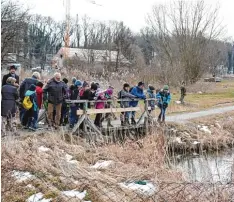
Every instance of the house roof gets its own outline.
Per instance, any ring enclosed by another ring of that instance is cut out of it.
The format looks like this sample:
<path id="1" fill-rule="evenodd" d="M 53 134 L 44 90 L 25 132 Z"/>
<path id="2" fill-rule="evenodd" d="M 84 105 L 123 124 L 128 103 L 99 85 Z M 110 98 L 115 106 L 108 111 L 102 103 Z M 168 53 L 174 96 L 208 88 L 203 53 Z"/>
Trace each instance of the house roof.
<path id="1" fill-rule="evenodd" d="M 102 62 L 111 60 L 111 62 L 116 62 L 117 55 L 117 51 L 113 51 L 103 50 L 85 49 L 81 48 L 68 48 L 62 47 L 55 56 L 54 59 L 54 60 L 58 60 L 60 57 L 60 55 L 64 55 L 65 51 L 67 51 L 68 55 L 68 57 L 77 57 L 82 61 L 92 61 L 93 59 L 93 62 Z M 119 57 L 121 63 L 130 64 L 130 63 L 121 53 Z"/>

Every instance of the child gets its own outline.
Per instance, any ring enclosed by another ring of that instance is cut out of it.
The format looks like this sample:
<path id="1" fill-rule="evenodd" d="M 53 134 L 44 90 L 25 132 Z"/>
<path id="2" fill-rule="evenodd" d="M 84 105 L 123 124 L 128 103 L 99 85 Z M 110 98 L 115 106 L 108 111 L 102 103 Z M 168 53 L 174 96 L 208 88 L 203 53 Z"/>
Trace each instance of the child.
<path id="1" fill-rule="evenodd" d="M 43 83 L 39 81 L 36 85 L 36 89 L 37 101 L 38 107 L 40 110 L 42 105 L 42 101 L 43 99 L 42 100 L 43 92 L 43 88 L 42 90 L 43 86 Z"/>
<path id="2" fill-rule="evenodd" d="M 27 128 L 34 131 L 37 129 L 37 125 L 38 111 L 37 97 L 36 92 L 36 86 L 33 84 L 31 84 L 29 88 L 30 89 L 26 91 L 25 96 L 26 98 L 28 95 L 32 104 L 32 107 L 25 112 L 24 119 L 24 123 L 26 123 L 26 128 Z"/>
<path id="3" fill-rule="evenodd" d="M 158 107 L 159 107 L 161 111 L 158 117 L 158 122 L 165 123 L 165 116 L 166 110 L 171 99 L 171 95 L 170 94 L 168 85 L 165 85 L 161 91 L 156 95 L 156 97 L 158 101 Z"/>
<path id="4" fill-rule="evenodd" d="M 151 99 L 153 99 L 148 101 L 148 105 L 150 109 L 148 110 L 149 114 L 154 110 L 155 110 L 155 103 L 156 105 L 155 98 L 156 100 L 155 88 L 153 86 L 149 85 L 148 87 L 147 94 L 148 98 Z"/>

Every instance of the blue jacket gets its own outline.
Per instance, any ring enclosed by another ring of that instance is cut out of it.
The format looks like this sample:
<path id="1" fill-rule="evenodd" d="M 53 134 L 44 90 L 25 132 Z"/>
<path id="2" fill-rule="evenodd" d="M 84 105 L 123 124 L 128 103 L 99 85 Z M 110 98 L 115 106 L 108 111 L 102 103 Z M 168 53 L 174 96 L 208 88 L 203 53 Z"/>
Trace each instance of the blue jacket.
<path id="1" fill-rule="evenodd" d="M 171 100 L 171 96 L 169 91 L 167 92 L 166 92 L 162 90 L 163 91 L 161 91 L 158 93 L 157 93 L 156 97 L 159 105 L 163 105 L 164 103 L 169 104 Z"/>
<path id="2" fill-rule="evenodd" d="M 156 99 L 156 94 L 155 94 L 149 89 L 147 90 L 148 98 L 152 99 Z M 148 102 L 149 108 L 150 106 L 152 111 L 153 110 L 155 109 L 156 100 L 149 100 Z"/>
<path id="3" fill-rule="evenodd" d="M 137 86 L 135 86 L 135 88 L 134 86 L 130 92 L 132 95 L 136 96 L 136 98 L 145 99 L 146 97 L 144 94 L 143 89 L 142 89 Z M 132 107 L 136 107 L 138 105 L 138 101 L 131 101 L 129 105 Z"/>
<path id="4" fill-rule="evenodd" d="M 33 104 L 33 110 L 36 111 L 37 111 L 38 107 L 37 102 L 37 96 L 35 91 L 33 91 L 27 90 L 25 94 L 25 98 L 27 96 L 29 96 L 31 101 Z"/>

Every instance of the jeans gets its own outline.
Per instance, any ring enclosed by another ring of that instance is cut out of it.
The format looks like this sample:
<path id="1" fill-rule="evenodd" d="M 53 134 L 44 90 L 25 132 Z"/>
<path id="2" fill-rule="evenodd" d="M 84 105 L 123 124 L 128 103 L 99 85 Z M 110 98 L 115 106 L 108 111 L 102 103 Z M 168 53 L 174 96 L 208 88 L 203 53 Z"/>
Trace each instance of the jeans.
<path id="1" fill-rule="evenodd" d="M 78 121 L 78 115 L 77 114 L 78 106 L 71 106 L 70 109 L 69 121 L 70 125 L 73 125 L 77 123 Z"/>
<path id="2" fill-rule="evenodd" d="M 68 113 L 69 111 L 66 103 L 63 103 L 62 106 L 61 115 L 60 124 L 67 124 L 68 120 Z"/>
<path id="3" fill-rule="evenodd" d="M 161 120 L 164 121 L 165 121 L 165 118 L 166 108 L 162 107 L 164 106 L 159 106 L 160 110 L 160 114 L 159 114 L 158 118 L 161 122 Z"/>
<path id="4" fill-rule="evenodd" d="M 132 112 L 121 112 L 120 117 L 121 122 L 122 121 L 127 120 L 130 118 L 130 113 Z"/>
<path id="5" fill-rule="evenodd" d="M 19 112 L 20 121 L 22 125 L 26 125 L 23 123 L 23 118 L 26 111 L 23 107 L 21 108 L 20 109 L 20 114 Z"/>

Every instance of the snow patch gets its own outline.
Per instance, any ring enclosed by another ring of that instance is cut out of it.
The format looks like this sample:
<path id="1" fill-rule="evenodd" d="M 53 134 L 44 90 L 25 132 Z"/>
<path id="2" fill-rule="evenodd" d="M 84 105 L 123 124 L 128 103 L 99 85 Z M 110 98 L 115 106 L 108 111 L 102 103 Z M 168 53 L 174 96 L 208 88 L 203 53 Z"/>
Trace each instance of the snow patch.
<path id="1" fill-rule="evenodd" d="M 71 155 L 67 154 L 66 153 L 65 158 L 68 163 L 74 164 L 78 164 L 78 161 L 76 160 L 72 160 L 73 157 Z"/>
<path id="2" fill-rule="evenodd" d="M 49 202 L 53 200 L 51 199 L 45 199 L 44 200 L 43 195 L 40 191 L 39 193 L 32 195 L 25 201 L 28 202 Z"/>
<path id="3" fill-rule="evenodd" d="M 64 191 L 61 193 L 68 197 L 75 197 L 81 199 L 79 200 L 83 200 L 85 197 L 87 193 L 87 191 L 86 190 L 82 192 L 80 192 L 75 190 L 72 190 L 68 191 Z"/>
<path id="4" fill-rule="evenodd" d="M 34 174 L 33 176 L 32 174 L 28 172 L 18 171 L 14 170 L 12 176 L 16 178 L 17 180 L 17 182 L 21 182 L 25 181 L 29 179 L 33 179 L 34 178 Z"/>
<path id="5" fill-rule="evenodd" d="M 39 152 L 46 152 L 51 150 L 52 149 L 42 146 L 41 146 L 38 148 Z"/>
<path id="6" fill-rule="evenodd" d="M 197 145 L 195 144 L 200 144 L 200 142 L 199 141 L 195 141 L 191 144 Z"/>
<path id="7" fill-rule="evenodd" d="M 181 101 L 175 101 L 176 104 L 181 104 Z"/>
<path id="8" fill-rule="evenodd" d="M 154 183 L 148 182 L 146 180 L 146 185 L 142 185 L 134 183 L 135 182 L 125 183 L 119 183 L 120 186 L 124 188 L 132 190 L 144 195 L 148 196 L 152 196 L 156 191 L 156 187 L 152 184 Z"/>
<path id="9" fill-rule="evenodd" d="M 203 127 L 199 128 L 199 130 L 206 133 L 207 134 L 211 135 L 211 131 L 209 130 L 208 126 L 201 126 Z"/>
<path id="10" fill-rule="evenodd" d="M 91 168 L 98 169 L 104 169 L 108 168 L 115 163 L 113 162 L 115 161 L 109 160 L 111 161 L 105 161 L 101 160 L 97 162 L 96 163 L 95 165 L 91 166 Z"/>
<path id="11" fill-rule="evenodd" d="M 181 137 L 175 137 L 173 140 L 174 143 L 177 143 L 182 144 L 184 142 L 181 141 Z"/>

